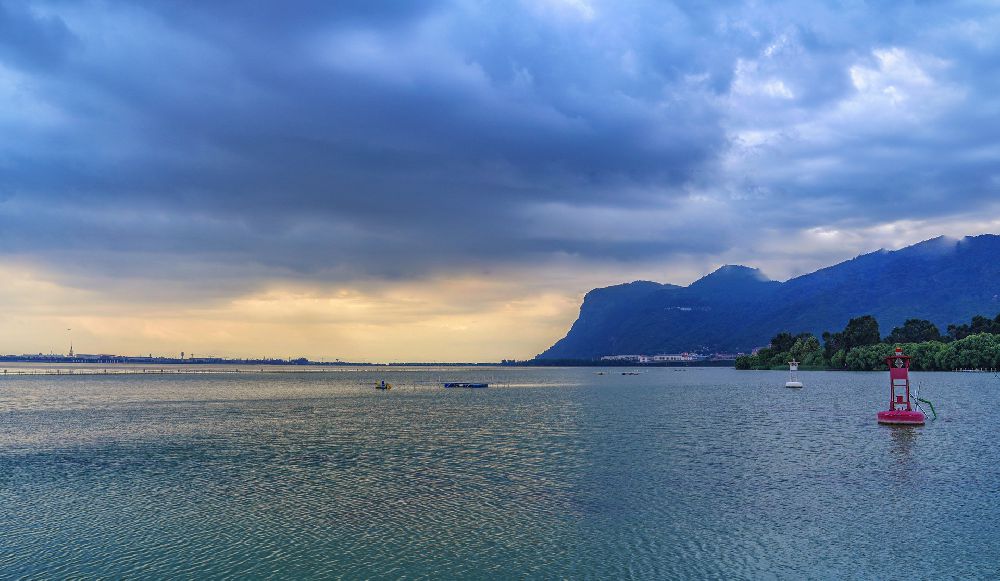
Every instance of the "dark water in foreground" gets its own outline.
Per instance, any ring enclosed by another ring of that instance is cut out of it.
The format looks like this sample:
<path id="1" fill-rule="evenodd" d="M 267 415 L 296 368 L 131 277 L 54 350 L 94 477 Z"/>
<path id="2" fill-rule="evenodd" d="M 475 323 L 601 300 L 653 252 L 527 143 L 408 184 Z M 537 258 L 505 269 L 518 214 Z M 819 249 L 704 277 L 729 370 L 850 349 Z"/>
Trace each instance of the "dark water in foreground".
<path id="1" fill-rule="evenodd" d="M 639 376 L 597 376 L 592 369 L 472 369 L 201 376 L 0 377 L 0 578 L 248 578 L 401 577 L 744 578 L 995 578 L 1000 576 L 1000 452 L 996 438 L 1000 380 L 992 374 L 914 374 L 924 396 L 934 402 L 942 418 L 920 429 L 876 426 L 875 413 L 886 398 L 886 374 L 802 373 L 805 390 L 784 389 L 786 374 L 718 369 L 652 369 Z M 485 390 L 443 390 L 437 382 L 487 379 L 511 384 Z M 370 383 L 385 378 L 399 387 L 378 393 Z"/>

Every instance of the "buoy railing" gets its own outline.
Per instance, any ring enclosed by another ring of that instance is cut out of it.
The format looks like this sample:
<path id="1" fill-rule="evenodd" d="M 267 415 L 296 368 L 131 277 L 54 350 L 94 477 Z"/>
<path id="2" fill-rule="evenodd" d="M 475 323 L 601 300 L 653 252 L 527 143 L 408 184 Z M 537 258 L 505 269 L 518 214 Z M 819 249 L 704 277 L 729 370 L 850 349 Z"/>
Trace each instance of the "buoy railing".
<path id="1" fill-rule="evenodd" d="M 937 418 L 936 412 L 932 403 L 928 400 L 915 396 L 914 399 L 916 402 L 921 402 L 927 404 L 932 414 L 932 420 L 936 420 Z M 918 403 L 916 404 L 921 410 L 923 410 L 922 406 Z"/>

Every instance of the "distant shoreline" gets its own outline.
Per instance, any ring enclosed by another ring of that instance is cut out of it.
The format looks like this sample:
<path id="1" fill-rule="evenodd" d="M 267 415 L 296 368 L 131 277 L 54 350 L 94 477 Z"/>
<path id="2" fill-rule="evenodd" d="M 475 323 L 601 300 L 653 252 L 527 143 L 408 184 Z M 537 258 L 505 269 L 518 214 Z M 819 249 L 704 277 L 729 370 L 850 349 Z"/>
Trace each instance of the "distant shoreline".
<path id="1" fill-rule="evenodd" d="M 100 365 L 113 366 L 134 365 L 154 367 L 163 366 L 222 366 L 245 367 L 293 367 L 316 368 L 371 367 L 500 367 L 523 368 L 552 367 L 628 367 L 639 368 L 662 367 L 734 367 L 735 360 L 687 361 L 676 361 L 643 363 L 624 361 L 613 361 L 562 359 L 505 360 L 498 362 L 399 362 L 383 363 L 338 361 L 334 362 L 312 361 L 304 358 L 288 360 L 274 359 L 178 358 L 146 357 L 132 357 L 112 355 L 77 357 L 39 355 L 27 356 L 3 355 L 0 359 L 0 365 L 7 363 L 22 363 L 44 365 Z"/>
<path id="2" fill-rule="evenodd" d="M 183 359 L 171 357 L 131 357 L 123 355 L 90 355 L 79 357 L 70 357 L 63 355 L 0 355 L 0 365 L 7 363 L 49 363 L 87 365 L 225 365 L 260 366 L 343 367 L 482 367 L 486 366 L 507 367 L 733 367 L 736 360 L 728 359 L 693 361 L 661 361 L 646 363 L 639 363 L 635 361 L 613 361 L 586 359 L 528 359 L 521 361 L 510 359 L 487 362 L 446 362 L 436 361 L 377 363 L 362 361 L 311 361 L 303 357 L 296 359 L 229 359 L 221 357 L 191 357 Z"/>
<path id="3" fill-rule="evenodd" d="M 135 357 L 112 355 L 89 357 L 47 356 L 25 356 L 3 355 L 0 359 L 0 365 L 8 363 L 56 364 L 102 365 L 147 365 L 151 366 L 170 365 L 198 366 L 203 365 L 246 366 L 290 366 L 313 367 L 377 367 L 400 366 L 500 366 L 500 362 L 396 362 L 384 363 L 349 361 L 313 361 L 303 358 L 286 360 L 280 359 L 239 359 L 217 358 L 191 358 Z"/>

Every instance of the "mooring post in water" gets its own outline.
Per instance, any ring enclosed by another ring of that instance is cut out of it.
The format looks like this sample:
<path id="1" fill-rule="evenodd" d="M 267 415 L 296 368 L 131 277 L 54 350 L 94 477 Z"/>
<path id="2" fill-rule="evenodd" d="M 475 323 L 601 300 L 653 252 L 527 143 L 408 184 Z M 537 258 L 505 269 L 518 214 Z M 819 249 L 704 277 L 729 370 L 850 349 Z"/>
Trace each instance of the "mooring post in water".
<path id="1" fill-rule="evenodd" d="M 923 425 L 926 421 L 923 413 L 913 409 L 911 401 L 910 383 L 908 374 L 911 358 L 902 353 L 902 348 L 897 346 L 893 355 L 885 358 L 890 374 L 890 397 L 888 410 L 878 412 L 877 419 L 879 423 L 893 425 Z"/>

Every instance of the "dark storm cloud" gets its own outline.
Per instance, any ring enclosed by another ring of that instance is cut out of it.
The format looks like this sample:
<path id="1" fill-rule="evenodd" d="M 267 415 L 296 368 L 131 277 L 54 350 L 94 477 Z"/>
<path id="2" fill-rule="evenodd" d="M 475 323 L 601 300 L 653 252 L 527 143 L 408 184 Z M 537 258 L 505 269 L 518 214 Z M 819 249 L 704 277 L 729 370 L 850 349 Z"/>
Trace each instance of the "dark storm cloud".
<path id="1" fill-rule="evenodd" d="M 203 2 L 0 2 L 0 246 L 1 252 L 109 276 L 191 276 L 193 285 L 212 284 L 210 272 L 232 271 L 234 279 L 408 277 L 491 264 L 535 263 L 566 253 L 594 260 L 633 260 L 677 254 L 714 256 L 751 241 L 760 228 L 793 218 L 803 227 L 850 222 L 863 226 L 879 221 L 878 204 L 899 203 L 899 217 L 918 219 L 967 210 L 996 194 L 996 14 L 974 7 L 844 3 L 814 4 L 595 2 L 549 0 L 545 2 Z"/>
<path id="2" fill-rule="evenodd" d="M 68 50 L 75 45 L 75 37 L 58 16 L 40 16 L 34 13 L 22 2 L 0 3 L 0 60 L 28 69 L 49 68 L 56 66 L 62 62 Z"/>

